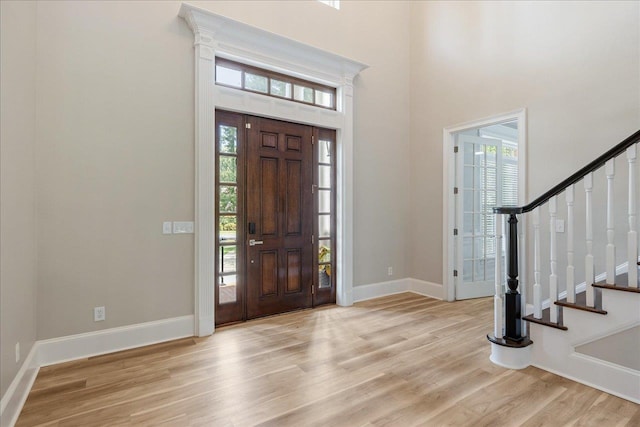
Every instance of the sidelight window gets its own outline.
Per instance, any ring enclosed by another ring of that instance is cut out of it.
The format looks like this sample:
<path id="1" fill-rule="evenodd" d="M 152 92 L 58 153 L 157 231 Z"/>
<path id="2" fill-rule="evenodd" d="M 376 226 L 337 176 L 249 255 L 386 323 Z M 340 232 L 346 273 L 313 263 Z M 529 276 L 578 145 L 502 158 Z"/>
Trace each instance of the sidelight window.
<path id="1" fill-rule="evenodd" d="M 238 215 L 238 129 L 232 126 L 218 125 L 218 187 L 218 248 L 217 255 L 219 304 L 233 303 L 237 301 L 238 241 L 237 235 Z"/>
<path id="2" fill-rule="evenodd" d="M 335 243 L 334 239 L 335 233 L 335 215 L 334 211 L 335 201 L 335 188 L 334 184 L 335 168 L 335 150 L 333 137 L 324 139 L 321 134 L 316 147 L 317 163 L 316 169 L 317 182 L 316 187 L 317 207 L 318 265 L 318 290 L 333 287 L 335 273 L 334 262 L 335 258 L 334 253 Z"/>

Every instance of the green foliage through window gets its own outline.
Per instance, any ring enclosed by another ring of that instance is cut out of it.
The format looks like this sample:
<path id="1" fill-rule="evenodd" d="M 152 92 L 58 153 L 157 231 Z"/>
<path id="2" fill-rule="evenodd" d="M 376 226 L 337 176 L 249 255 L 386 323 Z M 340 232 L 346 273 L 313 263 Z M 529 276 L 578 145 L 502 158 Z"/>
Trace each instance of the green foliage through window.
<path id="1" fill-rule="evenodd" d="M 233 186 L 223 186 L 225 185 L 219 187 L 219 204 L 220 212 L 225 213 L 237 213 L 237 187 Z"/>
<path id="2" fill-rule="evenodd" d="M 236 218 L 235 216 L 221 216 L 220 219 L 220 231 L 236 231 L 237 227 L 237 223 Z"/>
<path id="3" fill-rule="evenodd" d="M 220 153 L 237 154 L 237 143 L 238 135 L 236 127 L 223 126 L 219 126 L 219 149 Z"/>
<path id="4" fill-rule="evenodd" d="M 237 158 L 234 156 L 228 156 L 220 155 L 219 160 L 219 178 L 220 182 L 231 183 L 237 183 Z"/>

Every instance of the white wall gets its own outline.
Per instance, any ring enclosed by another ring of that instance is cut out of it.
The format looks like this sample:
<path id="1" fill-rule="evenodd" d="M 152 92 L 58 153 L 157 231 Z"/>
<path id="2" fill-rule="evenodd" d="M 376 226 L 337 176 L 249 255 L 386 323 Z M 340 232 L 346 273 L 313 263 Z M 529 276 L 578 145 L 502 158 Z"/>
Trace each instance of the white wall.
<path id="1" fill-rule="evenodd" d="M 36 2 L 15 2 L 1 1 L 0 6 L 1 22 L 0 26 L 1 86 L 2 95 L 0 103 L 0 223 L 0 364 L 1 368 L 0 395 L 4 395 L 36 340 L 36 232 L 35 165 L 34 161 L 36 109 L 35 98 L 36 42 Z M 21 359 L 16 363 L 15 344 L 20 343 Z"/>
<path id="2" fill-rule="evenodd" d="M 411 276 L 442 284 L 442 128 L 483 118 L 525 107 L 528 113 L 528 202 L 533 199 L 638 129 L 640 122 L 640 18 L 638 2 L 416 2 L 411 4 L 411 146 L 410 155 L 411 185 L 409 252 L 411 256 Z"/>
<path id="3" fill-rule="evenodd" d="M 193 313 L 193 235 L 162 236 L 161 221 L 194 219 L 194 94 L 193 35 L 183 20 L 177 17 L 180 2 L 43 2 L 39 3 L 38 12 L 37 142 L 39 246 L 38 338 L 43 339 Z M 317 2 L 194 2 L 198 6 L 371 65 L 356 81 L 355 154 L 355 284 L 388 281 L 387 266 L 393 266 L 396 278 L 410 275 L 405 262 L 405 227 L 408 209 L 409 87 L 408 4 L 391 2 L 344 2 L 340 12 Z M 107 321 L 93 323 L 92 307 L 106 305 Z"/>

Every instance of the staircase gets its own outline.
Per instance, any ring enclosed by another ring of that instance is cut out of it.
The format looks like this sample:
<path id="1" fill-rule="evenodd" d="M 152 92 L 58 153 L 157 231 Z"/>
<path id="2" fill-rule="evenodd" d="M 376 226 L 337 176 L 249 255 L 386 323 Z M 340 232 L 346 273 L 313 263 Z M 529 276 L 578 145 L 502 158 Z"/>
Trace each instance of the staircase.
<path id="1" fill-rule="evenodd" d="M 526 206 L 496 208 L 496 247 L 505 250 L 506 269 L 502 268 L 501 258 L 497 257 L 494 305 L 494 331 L 487 336 L 492 346 L 491 360 L 498 365 L 518 369 L 533 365 L 640 404 L 640 341 L 640 298 L 638 246 L 638 175 L 636 169 L 637 152 L 640 135 L 638 131 Z M 594 221 L 594 176 L 601 176 L 603 171 L 606 178 L 606 204 L 600 212 L 606 212 L 606 220 Z M 566 205 L 566 255 L 559 256 L 557 223 L 559 200 L 563 194 Z M 628 170 L 628 177 L 618 184 L 625 185 L 626 199 L 614 204 L 616 168 Z M 583 233 L 576 233 L 576 191 L 583 191 L 584 209 L 578 210 L 584 223 Z M 541 242 L 548 248 L 548 276 L 542 277 Z M 528 260 L 533 267 L 533 278 L 520 277 L 519 273 Z M 548 215 L 547 237 L 541 241 L 541 216 Z M 624 209 L 627 225 L 616 220 L 615 212 Z M 519 247 L 533 254 L 532 259 L 519 259 Z M 594 238 L 594 226 L 606 228 L 601 234 L 605 238 Z M 584 256 L 576 257 L 576 244 L 581 241 Z M 624 226 L 624 243 L 620 238 L 620 229 L 616 240 L 616 228 Z M 517 226 L 524 220 L 532 227 L 529 231 Z M 530 246 L 524 243 L 526 232 L 533 238 Z M 526 295 L 533 296 L 533 305 L 526 304 Z M 578 276 L 585 281 L 576 284 Z M 624 258 L 615 256 L 622 251 Z M 597 276 L 596 268 L 603 270 Z"/>

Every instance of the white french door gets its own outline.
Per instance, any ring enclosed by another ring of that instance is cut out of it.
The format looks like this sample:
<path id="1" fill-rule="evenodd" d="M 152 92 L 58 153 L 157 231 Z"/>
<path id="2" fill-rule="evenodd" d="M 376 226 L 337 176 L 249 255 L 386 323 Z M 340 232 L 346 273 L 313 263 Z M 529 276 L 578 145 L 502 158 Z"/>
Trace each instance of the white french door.
<path id="1" fill-rule="evenodd" d="M 518 204 L 518 175 L 517 142 L 512 142 L 497 138 L 482 136 L 481 129 L 474 135 L 463 133 L 456 135 L 456 210 L 455 261 L 457 276 L 455 277 L 456 299 L 467 299 L 493 295 L 495 283 L 495 261 L 497 256 L 504 257 L 503 251 L 495 246 L 495 216 L 492 211 L 494 207 Z"/>

